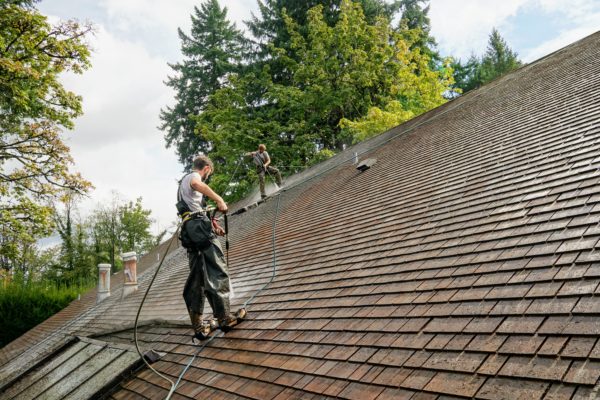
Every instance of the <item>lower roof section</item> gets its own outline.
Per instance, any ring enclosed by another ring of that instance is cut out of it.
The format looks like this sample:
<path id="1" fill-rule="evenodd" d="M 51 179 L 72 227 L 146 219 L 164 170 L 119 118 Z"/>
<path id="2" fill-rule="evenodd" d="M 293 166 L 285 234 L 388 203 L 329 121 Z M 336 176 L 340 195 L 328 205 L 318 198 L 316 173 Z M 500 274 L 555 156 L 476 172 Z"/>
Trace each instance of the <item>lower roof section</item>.
<path id="1" fill-rule="evenodd" d="M 98 397 L 102 392 L 110 389 L 128 374 L 141 365 L 141 361 L 137 354 L 131 347 L 106 343 L 87 338 L 73 338 L 67 344 L 20 376 L 15 380 L 4 385 L 0 394 L 0 399 L 4 400 L 13 399 L 64 399 L 77 400 Z"/>

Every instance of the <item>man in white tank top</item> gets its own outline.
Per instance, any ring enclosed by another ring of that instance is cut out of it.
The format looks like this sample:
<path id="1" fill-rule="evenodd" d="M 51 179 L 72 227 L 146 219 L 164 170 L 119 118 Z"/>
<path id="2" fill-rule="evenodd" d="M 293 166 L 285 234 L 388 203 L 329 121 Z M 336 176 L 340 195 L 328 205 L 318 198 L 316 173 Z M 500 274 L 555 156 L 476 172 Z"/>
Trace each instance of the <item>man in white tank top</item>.
<path id="1" fill-rule="evenodd" d="M 206 339 L 215 326 L 209 322 L 203 322 L 202 317 L 204 306 L 204 297 L 206 296 L 219 326 L 223 331 L 227 331 L 242 320 L 246 314 L 245 309 L 240 309 L 234 314 L 230 312 L 230 283 L 227 266 L 220 242 L 213 234 L 210 245 L 206 250 L 198 251 L 188 249 L 188 255 L 190 272 L 184 288 L 183 296 L 186 303 L 196 338 L 201 340 Z M 179 194 L 192 212 L 201 210 L 203 197 L 206 196 L 214 201 L 218 209 L 223 213 L 227 212 L 227 203 L 205 183 L 207 179 L 213 172 L 213 162 L 207 157 L 202 155 L 195 158 L 193 162 L 193 171 L 182 179 L 179 189 Z M 217 234 L 223 234 L 220 230 Z"/>

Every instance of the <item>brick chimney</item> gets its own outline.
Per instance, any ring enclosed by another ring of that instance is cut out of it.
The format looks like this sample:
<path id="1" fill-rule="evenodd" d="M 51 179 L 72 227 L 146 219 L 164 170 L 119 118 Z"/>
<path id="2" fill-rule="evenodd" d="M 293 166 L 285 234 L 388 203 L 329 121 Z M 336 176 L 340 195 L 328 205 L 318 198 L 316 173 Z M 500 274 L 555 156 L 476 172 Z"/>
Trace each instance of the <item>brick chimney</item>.
<path id="1" fill-rule="evenodd" d="M 137 264 L 137 257 L 135 252 L 130 252 L 122 254 L 122 258 L 124 263 L 124 274 L 125 280 L 123 292 L 123 296 L 127 296 L 137 291 L 138 289 L 137 276 L 136 272 Z"/>
<path id="2" fill-rule="evenodd" d="M 98 288 L 97 295 L 97 304 L 110 296 L 110 282 L 111 268 L 111 264 L 98 264 L 99 276 Z"/>

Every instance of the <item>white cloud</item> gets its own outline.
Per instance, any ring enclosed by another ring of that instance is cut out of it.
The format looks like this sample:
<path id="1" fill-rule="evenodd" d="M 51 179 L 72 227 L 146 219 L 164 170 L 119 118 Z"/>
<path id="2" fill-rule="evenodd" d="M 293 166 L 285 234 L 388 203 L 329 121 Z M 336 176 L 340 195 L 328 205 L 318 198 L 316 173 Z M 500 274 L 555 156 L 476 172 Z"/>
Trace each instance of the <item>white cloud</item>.
<path id="1" fill-rule="evenodd" d="M 174 203 L 176 187 L 176 181 L 180 178 L 181 172 L 175 156 L 165 150 L 161 140 L 156 140 L 154 144 L 143 144 L 138 140 L 133 139 L 112 143 L 97 147 L 78 147 L 73 149 L 73 153 L 76 159 L 78 169 L 89 179 L 93 182 L 96 188 L 88 200 L 84 201 L 81 208 L 85 215 L 98 204 L 110 201 L 115 190 L 124 200 L 134 200 L 138 197 L 142 197 L 144 207 L 152 210 L 152 216 L 157 222 L 154 227 L 155 234 L 159 227 L 163 229 L 170 225 L 176 218 Z"/>
<path id="2" fill-rule="evenodd" d="M 158 115 L 160 107 L 172 98 L 172 93 L 162 82 L 170 71 L 165 59 L 150 56 L 143 45 L 119 39 L 106 31 L 103 26 L 98 26 L 93 42 L 92 68 L 81 75 L 65 75 L 64 83 L 67 88 L 73 88 L 76 93 L 83 96 L 84 116 L 77 121 L 77 131 L 72 140 L 73 144 L 84 143 L 88 145 L 118 141 L 125 137 L 129 139 L 133 137 L 146 140 L 153 136 L 160 136 L 156 129 L 159 122 Z"/>
<path id="3" fill-rule="evenodd" d="M 100 3 L 105 10 L 109 18 L 117 23 L 119 28 L 125 31 L 135 28 L 164 27 L 174 29 L 180 26 L 188 26 L 189 16 L 193 9 L 193 6 L 199 3 L 193 0 L 179 0 L 175 1 L 157 0 L 102 0 Z"/>
<path id="4" fill-rule="evenodd" d="M 552 13 L 559 13 L 563 16 L 563 20 L 568 23 L 566 28 L 561 29 L 556 36 L 547 40 L 524 53 L 523 56 L 524 61 L 529 62 L 533 61 L 598 31 L 600 18 L 600 1 L 594 0 L 572 0 L 566 8 L 563 1 L 557 0 L 537 0 L 536 2 L 545 12 Z"/>
<path id="5" fill-rule="evenodd" d="M 119 28 L 125 31 L 138 27 L 144 29 L 158 27 L 167 31 L 174 32 L 180 27 L 185 31 L 189 30 L 191 23 L 190 16 L 193 12 L 194 5 L 200 8 L 201 2 L 197 0 L 179 0 L 175 1 L 163 0 L 104 0 L 100 3 L 111 19 L 118 23 Z M 228 18 L 237 24 L 238 28 L 243 28 L 243 21 L 249 19 L 252 11 L 257 9 L 257 4 L 255 0 L 229 0 L 220 2 L 221 7 L 225 6 L 228 10 Z"/>
<path id="6" fill-rule="evenodd" d="M 495 1 L 467 0 L 431 0 L 430 13 L 432 32 L 445 54 L 449 54 L 464 60 L 472 54 L 478 55 L 484 52 L 489 34 L 493 27 L 502 30 L 507 19 L 515 15 L 529 0 L 505 0 L 501 2 Z"/>
<path id="7" fill-rule="evenodd" d="M 174 199 L 175 183 L 182 173 L 173 149 L 166 150 L 162 132 L 158 130 L 160 109 L 173 102 L 174 93 L 163 83 L 171 72 L 167 64 L 169 56 L 155 49 L 160 47 L 173 49 L 177 55 L 180 43 L 177 34 L 178 26 L 189 32 L 190 16 L 198 0 L 179 0 L 175 2 L 164 0 L 104 0 L 99 4 L 103 14 L 85 17 L 94 20 L 96 33 L 88 39 L 94 51 L 91 58 L 92 68 L 81 75 L 67 74 L 62 79 L 65 87 L 83 97 L 84 115 L 75 121 L 77 127 L 64 135 L 75 161 L 75 169 L 94 184 L 96 188 L 80 207 L 84 216 L 99 203 L 110 201 L 115 190 L 125 199 L 129 201 L 141 196 L 145 207 L 151 209 L 153 217 L 157 220 L 153 231 L 170 226 L 175 217 Z M 250 17 L 251 9 L 257 7 L 254 0 L 227 1 L 230 18 L 242 27 L 241 21 Z M 59 0 L 64 4 L 52 4 L 66 13 L 50 17 L 52 22 L 72 17 L 68 12 L 70 0 Z M 150 32 L 162 32 L 156 36 L 145 36 Z M 90 9 L 90 5 L 80 4 Z"/>
<path id="8" fill-rule="evenodd" d="M 166 60 L 149 55 L 143 45 L 120 39 L 107 32 L 103 26 L 97 26 L 97 33 L 93 39 L 92 69 L 81 75 L 69 75 L 64 78 L 64 86 L 83 97 L 84 116 L 76 120 L 76 129 L 68 134 L 67 142 L 71 147 L 77 170 L 95 185 L 96 189 L 82 207 L 84 214 L 97 202 L 110 200 L 112 190 L 121 193 L 125 199 L 132 200 L 142 195 L 144 206 L 153 210 L 153 215 L 162 228 L 166 226 L 175 218 L 173 202 L 174 182 L 182 172 L 173 151 L 164 148 L 163 134 L 156 128 L 159 123 L 159 110 L 172 99 L 173 93 L 162 82 L 169 71 Z"/>
<path id="9" fill-rule="evenodd" d="M 593 26 L 582 26 L 577 28 L 568 30 L 561 32 L 558 36 L 539 45 L 524 54 L 523 59 L 526 62 L 531 62 L 560 49 L 589 35 L 599 30 Z M 598 17 L 600 21 L 600 13 Z"/>
<path id="10" fill-rule="evenodd" d="M 562 0 L 505 0 L 500 2 L 494 1 L 468 0 L 431 0 L 430 14 L 432 30 L 432 34 L 437 40 L 444 54 L 448 54 L 465 60 L 472 54 L 481 55 L 485 50 L 489 34 L 492 28 L 497 27 L 501 33 L 511 32 L 515 27 L 511 25 L 510 19 L 525 10 L 543 15 L 554 14 L 564 22 L 565 26 L 557 35 L 540 44 L 533 49 L 516 49 L 525 61 L 530 62 L 596 31 L 600 20 L 600 2 L 596 0 L 573 0 L 567 3 Z"/>

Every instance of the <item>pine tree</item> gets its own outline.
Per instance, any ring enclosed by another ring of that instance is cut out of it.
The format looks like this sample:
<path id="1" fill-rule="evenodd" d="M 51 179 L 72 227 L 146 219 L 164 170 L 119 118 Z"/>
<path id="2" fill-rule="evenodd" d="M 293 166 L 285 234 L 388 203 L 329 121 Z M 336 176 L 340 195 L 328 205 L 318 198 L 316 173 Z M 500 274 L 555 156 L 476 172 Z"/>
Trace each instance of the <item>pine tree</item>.
<path id="1" fill-rule="evenodd" d="M 337 21 L 342 0 L 307 0 L 303 1 L 291 0 L 258 0 L 259 16 L 253 14 L 251 20 L 246 23 L 254 37 L 261 43 L 270 43 L 279 48 L 285 47 L 289 40 L 288 32 L 284 18 L 284 14 L 291 18 L 301 27 L 305 27 L 307 20 L 307 11 L 316 6 L 322 6 L 324 18 L 329 26 L 333 26 Z M 359 0 L 368 24 L 373 24 L 378 16 L 384 16 L 390 21 L 400 9 L 403 0 L 396 0 L 389 2 L 382 0 Z"/>
<path id="2" fill-rule="evenodd" d="M 480 68 L 478 73 L 480 81 L 484 84 L 521 66 L 522 64 L 518 57 L 517 53 L 510 49 L 506 42 L 495 28 L 493 28 L 489 38 L 487 50 L 482 59 Z"/>
<path id="3" fill-rule="evenodd" d="M 399 24 L 399 32 L 408 40 L 412 42 L 411 49 L 419 48 L 423 54 L 429 57 L 433 66 L 441 62 L 441 57 L 436 49 L 437 43 L 430 33 L 431 29 L 430 19 L 428 15 L 429 11 L 429 5 L 423 7 L 422 3 L 425 3 L 425 0 L 400 0 L 400 4 L 402 11 L 402 17 Z M 406 31 L 408 30 L 416 31 L 416 35 Z"/>
<path id="4" fill-rule="evenodd" d="M 456 82 L 454 87 L 460 89 L 463 93 L 481 86 L 523 65 L 518 58 L 517 53 L 513 51 L 495 28 L 493 28 L 489 36 L 487 49 L 484 55 L 480 59 L 472 55 L 464 65 L 460 61 L 453 64 L 455 73 L 454 77 Z"/>
<path id="5" fill-rule="evenodd" d="M 454 78 L 455 82 L 452 88 L 459 89 L 463 94 L 479 86 L 480 84 L 476 78 L 478 70 L 480 67 L 480 60 L 475 55 L 471 55 L 467 62 L 463 63 L 459 60 L 455 61 L 451 64 L 454 72 Z"/>
<path id="6" fill-rule="evenodd" d="M 360 4 L 349 0 L 341 0 L 338 18 L 335 24 L 329 25 L 328 12 L 323 6 L 315 6 L 308 12 L 305 25 L 301 25 L 290 17 L 284 16 L 290 41 L 288 50 L 271 47 L 274 60 L 287 68 L 290 78 L 278 82 L 271 68 L 257 69 L 232 78 L 227 85 L 215 93 L 205 111 L 197 118 L 199 130 L 211 143 L 210 155 L 219 165 L 211 183 L 219 192 L 231 199 L 242 197 L 252 186 L 253 172 L 238 167 L 244 161 L 238 156 L 264 142 L 277 157 L 275 162 L 288 173 L 324 159 L 354 142 L 381 132 L 392 124 L 397 124 L 443 103 L 451 81 L 451 69 L 446 74 L 428 68 L 429 59 L 417 49 L 410 50 L 410 43 L 394 30 L 386 18 L 379 17 L 374 24 L 369 24 Z M 363 120 L 375 106 L 385 111 L 381 119 L 377 114 Z"/>
<path id="7" fill-rule="evenodd" d="M 285 19 L 290 18 L 297 24 L 299 33 L 306 36 L 309 10 L 316 6 L 322 7 L 323 17 L 327 25 L 331 27 L 337 23 L 341 8 L 342 0 L 308 0 L 304 1 L 290 0 L 258 0 L 259 16 L 253 14 L 251 20 L 245 23 L 256 40 L 255 45 L 255 58 L 253 62 L 254 71 L 260 70 L 265 64 L 269 65 L 274 83 L 281 83 L 289 81 L 292 77 L 287 65 L 281 63 L 278 55 L 273 55 L 271 51 L 275 48 L 286 53 L 289 58 L 296 59 L 292 46 L 291 39 Z M 372 25 L 376 23 L 377 18 L 382 17 L 391 20 L 401 8 L 401 0 L 394 0 L 390 2 L 383 0 L 356 0 L 360 4 L 368 24 Z"/>
<path id="8" fill-rule="evenodd" d="M 205 107 L 209 96 L 222 86 L 228 74 L 239 70 L 241 63 L 245 40 L 241 32 L 227 18 L 227 7 L 221 8 L 217 0 L 207 0 L 200 8 L 194 7 L 191 34 L 187 35 L 180 28 L 178 31 L 182 44 L 181 50 L 185 58 L 184 62 L 169 65 L 175 71 L 175 75 L 168 78 L 166 84 L 175 90 L 175 105 L 161 110 L 160 118 L 162 122 L 160 129 L 166 132 L 165 137 L 167 148 L 174 146 L 181 163 L 188 169 L 195 154 L 208 151 L 208 145 L 205 139 L 194 132 L 195 123 L 190 117 L 201 113 Z"/>

